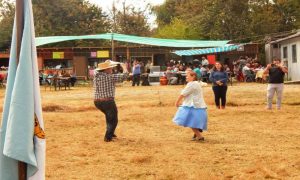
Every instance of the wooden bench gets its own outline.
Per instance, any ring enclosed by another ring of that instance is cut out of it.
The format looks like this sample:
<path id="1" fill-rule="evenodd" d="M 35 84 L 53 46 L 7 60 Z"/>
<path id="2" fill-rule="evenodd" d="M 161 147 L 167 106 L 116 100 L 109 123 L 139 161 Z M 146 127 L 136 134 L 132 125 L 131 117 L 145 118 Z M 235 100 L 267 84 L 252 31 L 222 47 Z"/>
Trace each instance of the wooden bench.
<path id="1" fill-rule="evenodd" d="M 87 77 L 85 76 L 76 76 L 76 79 L 79 80 L 86 81 L 87 79 Z"/>

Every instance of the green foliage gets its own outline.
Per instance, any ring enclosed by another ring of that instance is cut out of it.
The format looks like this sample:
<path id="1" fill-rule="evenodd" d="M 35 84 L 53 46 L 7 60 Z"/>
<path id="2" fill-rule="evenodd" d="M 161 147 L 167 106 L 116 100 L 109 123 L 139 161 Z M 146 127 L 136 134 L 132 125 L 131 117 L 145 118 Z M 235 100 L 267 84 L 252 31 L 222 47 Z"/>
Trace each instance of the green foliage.
<path id="1" fill-rule="evenodd" d="M 145 13 L 146 12 L 148 7 L 147 6 L 144 10 L 140 9 L 136 9 L 129 6 L 124 5 L 126 1 L 125 0 L 123 4 L 122 10 L 117 10 L 114 6 L 113 8 L 112 19 L 114 23 L 112 26 L 112 31 L 115 32 L 119 33 L 132 35 L 149 36 L 151 32 L 150 29 L 149 25 L 146 18 Z"/>
<path id="2" fill-rule="evenodd" d="M 157 16 L 158 27 L 156 36 L 163 37 L 168 37 L 168 33 L 161 34 L 162 31 L 166 31 L 166 27 L 172 27 L 174 23 L 172 20 L 177 18 L 182 20 L 186 26 L 185 28 L 195 29 L 198 34 L 197 39 L 224 39 L 233 40 L 237 42 L 246 42 L 260 40 L 269 34 L 293 30 L 294 29 L 300 28 L 300 0 L 238 0 L 209 0 L 166 0 L 164 4 L 154 7 L 153 11 Z M 173 32 L 169 28 L 168 32 Z"/>
<path id="3" fill-rule="evenodd" d="M 173 18 L 179 15 L 177 14 L 176 13 L 176 8 L 180 7 L 181 3 L 182 0 L 165 0 L 167 1 L 163 4 L 159 6 L 154 6 L 152 9 L 152 11 L 156 14 L 157 18 L 157 22 L 159 26 L 163 26 L 171 23 Z"/>
<path id="4" fill-rule="evenodd" d="M 7 49 L 11 43 L 11 37 L 13 26 L 14 9 L 14 5 L 11 3 L 7 1 L 3 1 L 1 0 L 0 3 L 0 49 Z"/>
<path id="5" fill-rule="evenodd" d="M 110 26 L 108 19 L 106 14 L 102 12 L 102 9 L 96 6 L 91 4 L 84 0 L 63 0 L 65 1 L 57 0 L 46 1 L 42 0 L 33 0 L 33 7 L 35 24 L 36 34 L 37 37 L 44 36 L 55 36 L 72 35 L 76 35 L 97 34 L 107 32 Z M 74 41 L 70 42 L 59 43 L 63 46 L 90 46 L 97 45 L 91 41 L 87 42 L 81 41 Z M 96 44 L 99 45 L 99 42 Z"/>
<path id="6" fill-rule="evenodd" d="M 176 18 L 174 18 L 169 25 L 165 25 L 165 26 L 159 29 L 155 35 L 155 37 L 160 38 L 180 39 L 196 39 L 198 36 L 198 32 L 193 27 L 189 27 L 188 24 L 184 21 L 180 19 Z"/>
<path id="7" fill-rule="evenodd" d="M 37 37 L 44 36 L 50 36 L 77 35 L 96 34 L 108 32 L 110 28 L 110 24 L 109 19 L 105 13 L 103 13 L 101 8 L 91 4 L 84 0 L 53 0 L 49 1 L 39 0 L 32 0 L 36 35 Z M 11 39 L 12 29 L 14 14 L 14 5 L 4 1 L 2 2 L 0 8 L 1 8 L 0 29 L 0 48 L 8 48 L 10 44 Z M 72 41 L 70 42 L 65 42 L 57 44 L 57 46 L 98 46 L 106 42 L 92 41 Z"/>
<path id="8" fill-rule="evenodd" d="M 280 17 L 279 20 L 280 20 L 279 29 L 281 31 L 288 31 L 293 29 L 300 28 L 300 1 L 298 0 L 274 0 L 275 4 L 274 5 L 274 9 L 276 10 Z"/>
<path id="9" fill-rule="evenodd" d="M 95 5 L 91 4 L 86 0 L 47 0 L 49 1 L 41 0 L 32 0 L 36 37 L 47 36 L 81 35 L 107 33 L 108 32 L 114 32 L 137 35 L 149 36 L 151 32 L 145 14 L 145 10 L 130 8 L 124 4 L 124 7 L 122 11 L 118 10 L 114 11 L 114 16 L 111 17 L 103 12 L 101 8 Z M 14 15 L 14 5 L 6 1 L 0 0 L 0 49 L 8 48 L 10 45 L 12 30 Z M 47 46 L 63 46 L 67 47 L 74 46 L 95 46 L 108 45 L 110 41 L 96 40 L 82 41 L 69 41 L 56 44 L 46 45 Z"/>

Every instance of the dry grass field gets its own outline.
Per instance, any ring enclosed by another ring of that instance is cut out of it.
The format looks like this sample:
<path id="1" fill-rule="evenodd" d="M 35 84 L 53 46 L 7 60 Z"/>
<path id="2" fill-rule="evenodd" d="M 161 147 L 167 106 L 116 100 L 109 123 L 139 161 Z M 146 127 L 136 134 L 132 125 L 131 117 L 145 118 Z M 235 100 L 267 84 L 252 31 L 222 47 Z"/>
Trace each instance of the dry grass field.
<path id="1" fill-rule="evenodd" d="M 205 142 L 194 142 L 190 141 L 193 134 L 190 129 L 177 126 L 172 122 L 172 118 L 176 111 L 174 103 L 183 86 L 168 86 L 130 87 L 128 84 L 117 88 L 116 100 L 119 112 L 119 124 L 116 132 L 119 138 L 116 142 L 104 143 L 103 138 L 106 126 L 103 114 L 95 108 L 92 99 L 92 87 L 75 87 L 70 90 L 52 91 L 41 88 L 42 92 L 43 111 L 47 138 L 46 180 L 91 179 L 300 179 L 300 85 L 285 85 L 282 111 L 275 110 L 269 111 L 265 110 L 266 102 L 266 84 L 246 83 L 229 86 L 228 95 L 228 105 L 226 110 L 216 110 L 213 103 L 213 94 L 210 86 L 204 88 L 205 98 L 208 108 L 208 131 L 204 133 Z M 1 106 L 4 98 L 4 89 L 0 90 Z"/>

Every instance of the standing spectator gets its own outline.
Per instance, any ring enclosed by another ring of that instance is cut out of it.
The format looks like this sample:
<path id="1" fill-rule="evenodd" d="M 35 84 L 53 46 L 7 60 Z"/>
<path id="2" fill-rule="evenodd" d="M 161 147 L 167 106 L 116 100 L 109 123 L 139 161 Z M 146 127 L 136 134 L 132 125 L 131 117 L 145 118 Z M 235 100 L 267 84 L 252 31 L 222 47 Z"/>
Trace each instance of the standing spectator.
<path id="1" fill-rule="evenodd" d="M 283 91 L 283 86 L 284 76 L 288 71 L 286 67 L 281 64 L 281 60 L 277 58 L 274 58 L 272 64 L 268 64 L 264 72 L 264 74 L 268 74 L 269 76 L 269 83 L 267 89 L 267 109 L 271 110 L 272 108 L 272 100 L 275 93 L 275 91 L 277 95 L 277 99 L 276 103 L 278 111 L 281 108 L 281 104 Z"/>
<path id="2" fill-rule="evenodd" d="M 228 65 L 226 64 L 224 64 L 224 69 L 227 73 L 231 73 L 231 71 Z"/>
<path id="3" fill-rule="evenodd" d="M 136 59 L 133 64 L 133 68 L 132 73 L 133 75 L 132 86 L 135 86 L 136 83 L 138 87 L 140 83 L 140 81 L 141 67 L 138 61 Z"/>
<path id="4" fill-rule="evenodd" d="M 126 68 L 127 71 L 130 72 L 131 72 L 131 65 L 130 60 L 127 60 L 125 64 Z"/>
<path id="5" fill-rule="evenodd" d="M 197 79 L 200 80 L 201 78 L 201 71 L 198 65 L 194 65 L 194 69 L 193 70 L 197 75 Z"/>
<path id="6" fill-rule="evenodd" d="M 151 60 L 148 60 L 146 66 L 145 65 L 146 73 L 148 73 L 149 75 L 151 67 L 152 66 L 151 64 Z"/>
<path id="7" fill-rule="evenodd" d="M 116 64 L 112 64 L 110 60 L 98 64 L 98 67 L 95 71 L 94 84 L 94 103 L 97 108 L 98 109 L 105 114 L 106 122 L 107 128 L 106 126 L 106 131 L 104 139 L 105 142 L 109 142 L 113 140 L 113 138 L 116 138 L 115 131 L 116 128 L 118 123 L 118 112 L 117 107 L 115 101 L 115 83 L 117 82 L 121 82 L 126 79 L 128 73 L 127 72 L 126 67 L 123 63 L 122 66 L 124 74 L 112 74 L 112 68 L 116 66 Z"/>
<path id="8" fill-rule="evenodd" d="M 180 95 L 175 103 L 176 107 L 179 107 L 177 112 L 173 120 L 176 124 L 182 126 L 186 127 L 190 127 L 196 136 L 192 140 L 199 141 L 203 141 L 204 139 L 201 132 L 204 130 L 207 130 L 207 113 L 206 109 L 207 107 L 203 97 L 203 93 L 201 85 L 197 80 L 197 76 L 195 72 L 191 71 L 187 71 L 187 81 L 188 83 L 185 88 L 181 91 L 181 95 Z M 183 98 L 184 99 L 181 106 L 180 105 L 180 104 Z"/>
<path id="9" fill-rule="evenodd" d="M 247 63 L 245 58 L 242 56 L 241 56 L 239 60 L 239 71 L 242 71 L 243 68 L 246 64 Z"/>
<path id="10" fill-rule="evenodd" d="M 209 65 L 209 61 L 203 56 L 202 59 L 202 63 L 201 61 L 202 66 L 208 66 Z"/>
<path id="11" fill-rule="evenodd" d="M 42 85 L 43 84 L 45 75 L 44 74 L 44 70 L 39 70 L 39 84 Z"/>
<path id="12" fill-rule="evenodd" d="M 225 72 L 223 67 L 221 63 L 220 62 L 216 62 L 213 68 L 209 78 L 210 80 L 213 84 L 212 88 L 215 96 L 215 104 L 218 109 L 223 108 L 221 109 L 225 109 L 226 101 L 227 86 L 228 74 Z M 221 100 L 221 107 L 220 104 L 220 98 Z"/>
<path id="13" fill-rule="evenodd" d="M 145 65 L 143 61 L 141 61 L 139 62 L 140 66 L 140 74 L 146 73 L 145 72 Z"/>

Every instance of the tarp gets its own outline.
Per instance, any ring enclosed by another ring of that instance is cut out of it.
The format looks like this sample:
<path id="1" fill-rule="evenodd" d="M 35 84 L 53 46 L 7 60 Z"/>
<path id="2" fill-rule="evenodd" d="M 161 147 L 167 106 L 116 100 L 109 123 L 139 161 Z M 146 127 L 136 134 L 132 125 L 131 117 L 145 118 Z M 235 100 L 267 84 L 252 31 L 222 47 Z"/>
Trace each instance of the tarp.
<path id="1" fill-rule="evenodd" d="M 223 52 L 226 52 L 236 50 L 241 46 L 239 45 L 227 45 L 225 46 L 213 48 L 198 49 L 188 50 L 180 50 L 172 52 L 180 56 L 189 56 L 196 55 L 211 54 Z"/>
<path id="2" fill-rule="evenodd" d="M 131 43 L 147 45 L 155 46 L 172 47 L 180 47 L 184 48 L 185 47 L 189 48 L 196 47 L 200 48 L 209 47 L 217 47 L 224 46 L 230 41 L 226 40 L 217 41 L 209 40 L 187 40 L 165 39 L 145 37 L 144 37 L 129 35 L 120 34 L 114 33 L 106 33 L 104 34 L 89 35 L 75 36 L 57 36 L 41 37 L 37 37 L 36 40 L 36 45 L 39 46 L 47 44 L 55 43 L 60 42 L 74 40 L 100 39 L 107 40 L 112 40 Z"/>

